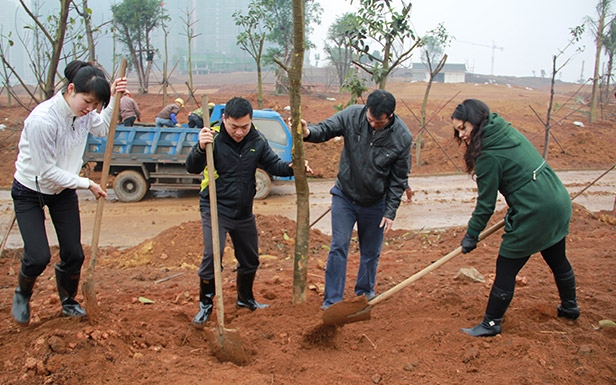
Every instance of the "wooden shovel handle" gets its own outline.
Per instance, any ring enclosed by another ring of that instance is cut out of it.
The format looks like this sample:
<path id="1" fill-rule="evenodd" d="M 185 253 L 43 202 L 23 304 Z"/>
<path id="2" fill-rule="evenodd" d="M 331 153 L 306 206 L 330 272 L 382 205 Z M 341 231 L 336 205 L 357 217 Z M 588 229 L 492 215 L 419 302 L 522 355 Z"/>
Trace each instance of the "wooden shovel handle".
<path id="1" fill-rule="evenodd" d="M 367 303 L 371 307 L 388 298 L 402 289 L 436 269 L 442 265 L 462 253 L 462 248 L 460 246 L 441 258 L 390 289 L 384 292 Z M 479 241 L 484 239 L 504 226 L 505 222 L 502 219 L 501 221 L 484 231 L 479 236 Z"/>
<path id="2" fill-rule="evenodd" d="M 224 329 L 224 307 L 222 287 L 223 286 L 221 270 L 221 259 L 219 235 L 216 188 L 215 175 L 215 167 L 212 144 L 208 143 L 206 146 L 206 155 L 208 175 L 208 181 L 210 204 L 212 239 L 214 266 L 215 294 L 217 314 L 217 319 L 221 330 Z M 208 104 L 207 96 L 203 96 L 202 99 L 204 127 L 209 128 L 210 124 L 209 109 L 205 108 Z"/>
<path id="3" fill-rule="evenodd" d="M 120 102 L 120 100 L 124 93 L 124 91 L 116 93 L 115 100 L 112 109 L 112 113 L 103 161 L 103 165 L 101 173 L 101 180 L 100 185 L 103 190 L 106 190 L 112 154 Z M 92 274 L 94 270 L 96 259 L 101 225 L 104 205 L 105 201 L 104 197 L 99 197 L 97 201 L 97 207 L 95 215 L 91 248 L 90 269 L 90 274 Z M 124 78 L 126 70 L 127 61 L 124 57 L 121 61 L 118 73 L 118 78 Z"/>

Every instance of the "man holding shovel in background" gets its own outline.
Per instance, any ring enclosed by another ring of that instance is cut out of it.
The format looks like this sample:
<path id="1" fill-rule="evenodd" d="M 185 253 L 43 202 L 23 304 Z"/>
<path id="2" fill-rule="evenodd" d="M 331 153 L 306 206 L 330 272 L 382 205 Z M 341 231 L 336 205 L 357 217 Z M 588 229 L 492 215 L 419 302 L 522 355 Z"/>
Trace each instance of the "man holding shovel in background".
<path id="1" fill-rule="evenodd" d="M 343 300 L 345 285 L 348 250 L 354 226 L 357 222 L 360 251 L 360 263 L 354 290 L 357 295 L 366 295 L 368 300 L 375 297 L 374 286 L 384 233 L 391 229 L 402 195 L 408 187 L 407 181 L 410 170 L 412 135 L 402 120 L 394 113 L 396 102 L 392 94 L 383 90 L 377 90 L 368 95 L 366 106 L 354 105 L 319 123 L 310 127 L 302 120 L 305 142 L 323 142 L 337 136 L 345 137 L 336 184 L 331 190 L 332 241 L 325 273 L 324 309 L 335 303 Z"/>
<path id="2" fill-rule="evenodd" d="M 216 189 L 219 224 L 219 241 L 222 250 L 228 232 L 235 248 L 235 256 L 238 262 L 237 273 L 237 306 L 248 309 L 252 311 L 269 306 L 256 301 L 253 294 L 253 283 L 259 263 L 258 254 L 258 236 L 253 208 L 253 201 L 256 191 L 255 173 L 258 166 L 275 176 L 293 176 L 293 170 L 290 164 L 283 161 L 274 153 L 265 137 L 257 131 L 252 123 L 253 109 L 249 101 L 239 97 L 234 97 L 226 103 L 221 126 L 212 129 L 204 128 L 199 132 L 198 141 L 187 157 L 186 168 L 188 172 L 197 174 L 203 171 L 204 177 L 201 185 L 200 202 L 204 246 L 203 257 L 198 273 L 200 280 L 200 310 L 192 321 L 194 326 L 203 327 L 212 312 L 215 291 L 211 220 L 206 151 L 206 144 L 212 143 L 216 178 Z M 306 164 L 306 171 L 312 173 L 311 169 Z"/>

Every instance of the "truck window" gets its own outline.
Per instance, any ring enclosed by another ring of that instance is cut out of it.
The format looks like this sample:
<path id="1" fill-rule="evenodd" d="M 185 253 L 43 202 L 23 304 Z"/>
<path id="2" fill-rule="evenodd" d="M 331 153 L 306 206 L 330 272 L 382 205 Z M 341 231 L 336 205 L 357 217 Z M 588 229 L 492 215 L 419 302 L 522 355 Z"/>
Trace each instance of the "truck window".
<path id="1" fill-rule="evenodd" d="M 285 146 L 287 145 L 288 141 L 286 130 L 284 129 L 279 121 L 275 120 L 262 119 L 258 118 L 253 118 L 253 122 L 256 127 L 260 132 L 264 134 L 268 141 L 276 143 Z"/>

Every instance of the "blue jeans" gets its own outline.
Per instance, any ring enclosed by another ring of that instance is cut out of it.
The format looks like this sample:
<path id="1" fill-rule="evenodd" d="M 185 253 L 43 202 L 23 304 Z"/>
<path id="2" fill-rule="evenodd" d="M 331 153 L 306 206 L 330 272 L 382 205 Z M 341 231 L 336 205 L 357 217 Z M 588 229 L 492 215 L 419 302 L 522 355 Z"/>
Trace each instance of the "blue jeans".
<path id="1" fill-rule="evenodd" d="M 156 117 L 156 127 L 175 127 L 175 123 L 170 119 L 165 119 Z"/>
<path id="2" fill-rule="evenodd" d="M 384 236 L 383 228 L 379 227 L 385 210 L 385 200 L 371 206 L 361 206 L 355 203 L 346 196 L 337 187 L 333 187 L 330 192 L 332 196 L 331 216 L 332 220 L 332 240 L 326 268 L 324 298 L 323 307 L 327 307 L 332 304 L 343 300 L 345 286 L 348 251 L 355 222 L 357 224 L 360 254 L 360 261 L 354 290 L 357 295 L 374 295 L 374 288 L 378 264 Z"/>

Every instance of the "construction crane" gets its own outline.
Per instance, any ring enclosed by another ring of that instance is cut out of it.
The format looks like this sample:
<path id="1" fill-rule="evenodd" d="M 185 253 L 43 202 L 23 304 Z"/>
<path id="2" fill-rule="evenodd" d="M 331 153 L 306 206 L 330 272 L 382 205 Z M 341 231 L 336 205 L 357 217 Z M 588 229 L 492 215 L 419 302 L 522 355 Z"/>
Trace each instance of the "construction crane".
<path id="1" fill-rule="evenodd" d="M 491 64 L 491 75 L 494 75 L 494 68 L 495 50 L 498 49 L 502 51 L 504 50 L 504 47 L 497 46 L 494 41 L 492 41 L 492 45 L 489 45 L 478 43 L 456 40 L 457 41 L 463 43 L 479 46 L 483 47 L 490 48 L 492 49 Z"/>

